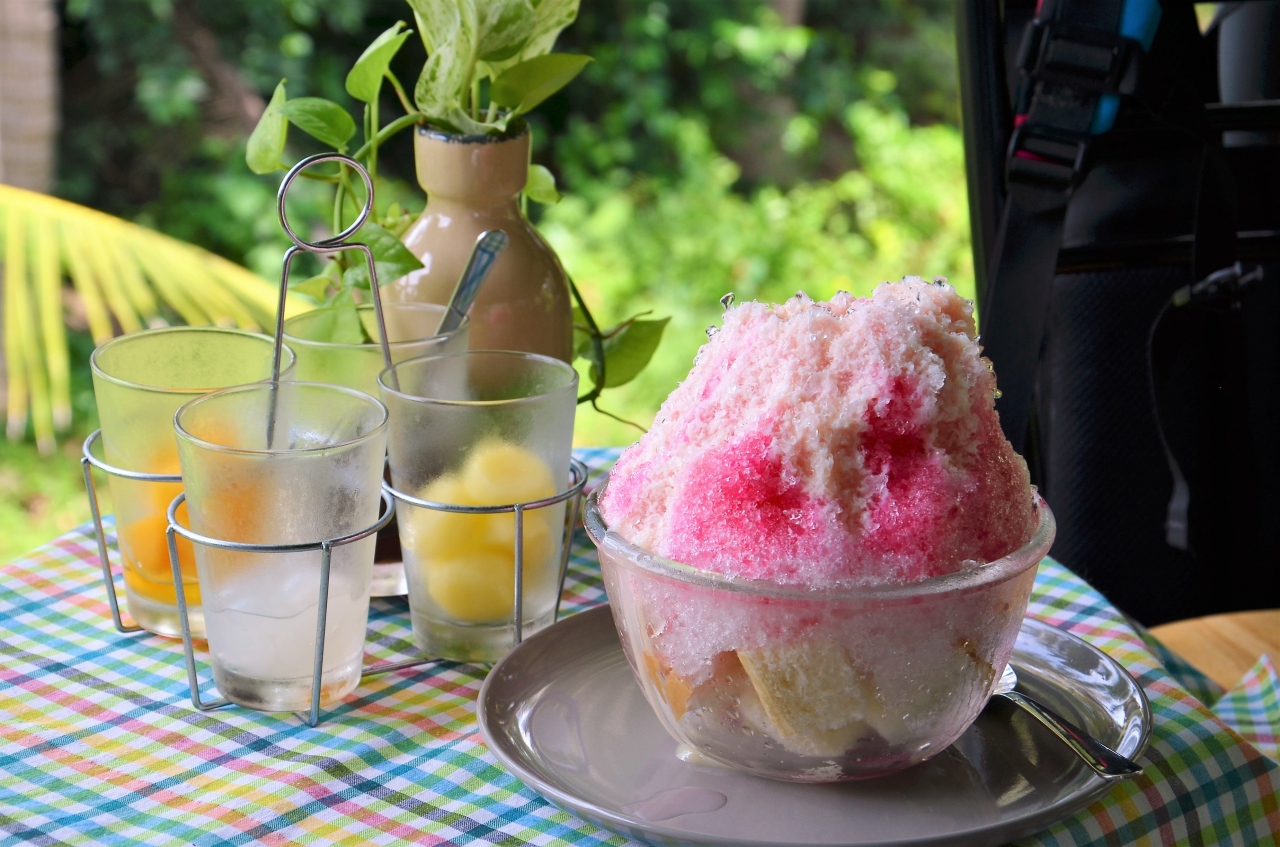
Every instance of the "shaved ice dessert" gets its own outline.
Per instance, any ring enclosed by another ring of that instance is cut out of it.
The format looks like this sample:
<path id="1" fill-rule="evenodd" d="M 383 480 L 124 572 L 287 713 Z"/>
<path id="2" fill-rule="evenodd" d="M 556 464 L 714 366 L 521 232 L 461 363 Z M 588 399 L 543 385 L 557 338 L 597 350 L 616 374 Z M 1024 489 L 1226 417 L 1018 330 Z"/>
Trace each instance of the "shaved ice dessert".
<path id="1" fill-rule="evenodd" d="M 948 286 L 910 280 L 880 286 L 869 300 L 839 293 L 830 303 L 817 303 L 800 294 L 778 307 L 751 302 L 727 311 L 723 327 L 702 350 L 691 374 L 667 399 L 651 432 L 619 459 L 600 508 L 612 528 L 634 543 L 678 561 L 729 576 L 820 586 L 844 582 L 905 582 L 955 572 L 968 561 L 987 562 L 1021 546 L 1032 534 L 1036 522 L 1026 465 L 1003 436 L 994 409 L 995 380 L 975 341 L 972 306 Z M 972 501 L 987 502 L 987 509 L 964 509 Z"/>
<path id="2" fill-rule="evenodd" d="M 879 286 L 869 299 L 841 293 L 827 303 L 800 294 L 780 305 L 748 303 L 726 310 L 723 326 L 700 351 L 690 374 L 664 404 L 652 429 L 621 456 L 606 485 L 588 504 L 587 527 L 598 546 L 614 616 L 633 670 L 668 730 L 691 751 L 765 776 L 823 782 L 892 772 L 943 750 L 973 721 L 1012 651 L 1038 563 L 1053 539 L 1052 517 L 1031 488 L 1025 464 L 1003 436 L 994 408 L 995 378 L 977 343 L 972 306 L 947 285 L 909 278 Z"/>

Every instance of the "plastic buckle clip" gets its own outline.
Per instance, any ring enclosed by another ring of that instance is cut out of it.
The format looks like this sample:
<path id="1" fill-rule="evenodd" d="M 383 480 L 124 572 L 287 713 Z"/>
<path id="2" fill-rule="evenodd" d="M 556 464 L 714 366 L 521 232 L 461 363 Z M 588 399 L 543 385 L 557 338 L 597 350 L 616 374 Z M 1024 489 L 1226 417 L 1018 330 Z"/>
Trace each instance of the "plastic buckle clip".
<path id="1" fill-rule="evenodd" d="M 1117 33 L 1094 27 L 1037 20 L 1026 28 L 1017 59 L 1017 66 L 1034 82 L 1066 86 L 1094 93 L 1131 94 L 1136 86 L 1136 42 Z"/>
<path id="2" fill-rule="evenodd" d="M 1084 167 L 1089 145 L 1087 139 L 1048 132 L 1043 127 L 1027 123 L 1016 128 L 1011 139 L 1006 162 L 1006 181 L 1009 191 L 1018 196 L 1023 205 L 1031 209 L 1047 209 L 1065 203 L 1078 183 Z"/>

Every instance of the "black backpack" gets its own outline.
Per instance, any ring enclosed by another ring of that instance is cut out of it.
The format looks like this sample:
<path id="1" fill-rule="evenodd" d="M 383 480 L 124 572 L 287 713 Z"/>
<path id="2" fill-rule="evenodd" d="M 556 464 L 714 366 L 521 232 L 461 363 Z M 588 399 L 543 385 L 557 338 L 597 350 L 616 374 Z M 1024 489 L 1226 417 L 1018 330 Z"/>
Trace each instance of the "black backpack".
<path id="1" fill-rule="evenodd" d="M 1162 0 L 960 0 L 958 18 L 963 111 L 980 329 L 1003 393 L 996 403 L 1007 435 L 1023 453 L 1059 524 L 1053 555 L 1104 592 L 1117 606 L 1144 624 L 1239 609 L 1280 606 L 1280 134 L 1280 1 L 1221 4 L 1213 24 L 1202 34 L 1192 2 Z"/>

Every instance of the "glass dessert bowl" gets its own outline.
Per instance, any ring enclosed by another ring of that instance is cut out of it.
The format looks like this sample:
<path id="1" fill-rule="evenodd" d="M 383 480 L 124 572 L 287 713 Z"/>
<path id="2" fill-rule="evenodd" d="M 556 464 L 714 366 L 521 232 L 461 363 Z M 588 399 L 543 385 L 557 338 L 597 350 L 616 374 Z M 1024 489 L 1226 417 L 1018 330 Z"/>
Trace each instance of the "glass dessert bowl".
<path id="1" fill-rule="evenodd" d="M 796 782 L 825 782 L 872 777 L 901 770 L 946 750 L 978 716 L 1012 653 L 1034 582 L 1036 567 L 1052 545 L 1056 525 L 1047 504 L 1035 494 L 1037 524 L 1030 541 L 1004 557 L 951 574 L 907 584 L 854 585 L 825 589 L 725 577 L 666 559 L 635 546 L 607 528 L 598 501 L 603 485 L 587 498 L 584 519 L 589 536 L 597 546 L 615 623 L 631 669 L 651 706 L 688 759 L 704 758 L 760 776 Z"/>

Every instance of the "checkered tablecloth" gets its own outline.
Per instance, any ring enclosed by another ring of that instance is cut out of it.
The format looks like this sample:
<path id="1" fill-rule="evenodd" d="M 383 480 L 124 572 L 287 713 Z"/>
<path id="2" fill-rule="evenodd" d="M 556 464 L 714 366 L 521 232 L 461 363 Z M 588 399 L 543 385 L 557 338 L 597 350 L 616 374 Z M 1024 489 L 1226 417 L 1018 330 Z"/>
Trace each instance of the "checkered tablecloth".
<path id="1" fill-rule="evenodd" d="M 369 678 L 339 707 L 323 713 L 321 725 L 310 729 L 296 717 L 230 708 L 202 714 L 190 706 L 181 645 L 167 639 L 116 634 L 110 620 L 90 529 L 85 526 L 0 569 L 0 845 L 398 844 L 629 844 L 625 840 L 556 809 L 497 765 L 479 737 L 473 710 L 485 669 L 471 665 L 447 664 Z M 1094 590 L 1065 568 L 1047 560 L 1040 569 L 1029 613 L 1076 634 L 1112 655 L 1135 675 L 1151 699 L 1155 727 L 1143 777 L 1121 783 L 1091 807 L 1022 843 L 1027 845 L 1272 844 L 1280 827 L 1275 733 L 1280 721 L 1275 666 L 1264 661 L 1227 695 L 1132 626 Z M 377 601 L 370 619 L 370 653 L 378 659 L 413 654 L 406 604 Z M 574 546 L 563 611 L 572 613 L 605 601 L 594 552 L 581 535 Z M 597 476 L 617 456 L 614 450 L 578 450 Z"/>

